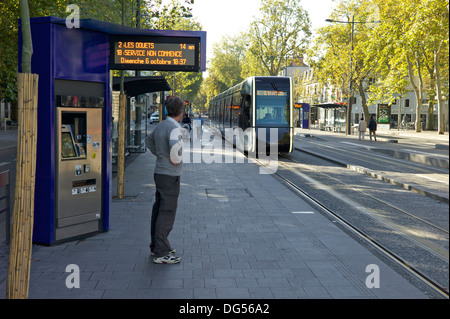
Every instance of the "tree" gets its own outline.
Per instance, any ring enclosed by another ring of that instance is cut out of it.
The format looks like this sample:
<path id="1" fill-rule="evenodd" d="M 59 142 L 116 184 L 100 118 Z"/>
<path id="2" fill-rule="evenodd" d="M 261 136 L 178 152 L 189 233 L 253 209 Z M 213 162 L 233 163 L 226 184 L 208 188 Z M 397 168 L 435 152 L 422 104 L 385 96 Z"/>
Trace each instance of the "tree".
<path id="1" fill-rule="evenodd" d="M 319 57 L 308 62 L 315 67 L 319 83 L 323 86 L 327 87 L 331 87 L 338 92 L 343 92 L 349 103 L 347 118 L 347 129 L 351 123 L 351 101 L 357 90 L 362 101 L 362 107 L 365 118 L 369 118 L 368 102 L 366 99 L 366 92 L 369 88 L 370 83 L 369 78 L 373 77 L 375 64 L 368 57 L 368 53 L 367 49 L 371 45 L 373 30 L 378 27 L 371 18 L 372 12 L 371 4 L 369 0 L 348 0 L 340 2 L 338 6 L 334 9 L 330 16 L 333 23 L 320 29 L 313 45 L 308 51 L 310 57 L 316 56 L 319 51 Z"/>
<path id="2" fill-rule="evenodd" d="M 19 11 L 19 1 L 15 0 L 1 0 L 0 6 L 2 11 L 0 18 L 0 37 L 2 45 L 0 47 L 0 97 L 13 102 L 17 100 L 17 85 L 16 80 L 18 53 L 18 20 L 20 16 Z M 82 19 L 89 18 L 116 23 L 121 23 L 122 19 L 122 1 L 125 1 L 125 24 L 134 27 L 136 23 L 137 0 L 80 0 L 76 2 L 80 9 L 80 15 Z M 67 17 L 66 8 L 73 1 L 67 0 L 34 0 L 29 2 L 29 13 L 30 17 L 53 16 L 63 18 Z M 147 2 L 141 0 L 141 8 L 144 12 L 147 7 Z"/>
<path id="3" fill-rule="evenodd" d="M 242 34 L 232 37 L 224 36 L 219 44 L 215 44 L 213 48 L 213 56 L 211 60 L 211 65 L 209 69 L 209 73 L 214 83 L 210 83 L 215 86 L 217 92 L 221 92 L 243 81 L 241 74 L 242 72 L 242 62 L 245 58 L 246 50 L 244 35 Z"/>
<path id="4" fill-rule="evenodd" d="M 2 45 L 0 47 L 0 100 L 3 98 L 9 101 L 17 101 L 17 89 L 16 82 L 17 64 L 18 28 L 17 21 L 19 14 L 19 5 L 18 1 L 6 0 L 1 3 L 2 9 L 2 13 L 0 16 L 0 37 Z"/>
<path id="5" fill-rule="evenodd" d="M 269 75 L 278 75 L 282 66 L 286 64 L 286 60 L 291 57 L 302 56 L 309 39 L 311 35 L 309 15 L 301 6 L 299 0 L 263 0 L 260 9 L 262 17 L 254 21 L 251 25 L 249 33 L 250 45 L 249 52 L 261 62 L 263 70 L 267 71 Z"/>
<path id="6" fill-rule="evenodd" d="M 17 102 L 17 87 L 16 76 L 18 69 L 18 21 L 20 17 L 19 1 L 15 0 L 1 0 L 0 6 L 2 11 L 0 18 L 0 37 L 2 45 L 0 47 L 0 99 L 4 98 L 8 101 Z M 65 8 L 64 1 L 38 0 L 32 1 L 28 4 L 29 17 L 49 15 L 63 16 Z"/>
<path id="7" fill-rule="evenodd" d="M 192 17 L 191 11 L 192 11 L 191 5 L 194 3 L 194 0 L 185 0 L 183 4 L 176 0 L 171 0 L 170 4 L 165 4 L 163 0 L 153 0 L 155 1 L 147 2 L 142 17 L 143 27 L 150 29 L 173 30 L 188 30 L 183 28 L 186 24 L 186 18 Z"/>
<path id="8" fill-rule="evenodd" d="M 364 63 L 373 65 L 373 73 L 377 80 L 369 87 L 369 102 L 375 102 L 380 101 L 389 104 L 393 103 L 397 97 L 403 97 L 407 91 L 406 89 L 409 82 L 407 81 L 408 75 L 405 56 L 397 54 L 400 47 L 400 41 L 402 41 L 402 24 L 405 18 L 401 11 L 401 5 L 395 4 L 392 7 L 388 2 L 377 5 L 379 16 L 381 23 L 373 31 L 371 35 L 371 39 L 367 44 L 366 55 L 364 59 Z M 387 17 L 386 13 L 390 14 Z"/>
<path id="9" fill-rule="evenodd" d="M 182 3 L 176 0 L 172 0 L 168 5 L 165 5 L 162 0 L 158 0 L 147 4 L 141 17 L 141 24 L 143 28 L 154 29 L 177 30 L 182 30 L 197 31 L 202 30 L 201 24 L 192 17 L 191 13 L 193 0 L 187 0 Z M 193 100 L 200 89 L 203 78 L 201 72 L 156 72 L 154 73 L 166 77 L 169 83 L 171 83 L 174 94 L 185 100 Z"/>
<path id="10" fill-rule="evenodd" d="M 422 31 L 420 35 L 424 41 L 424 49 L 423 54 L 425 62 L 424 63 L 430 74 L 431 82 L 435 88 L 434 94 L 429 97 L 430 101 L 435 96 L 438 107 L 438 134 L 444 134 L 443 97 L 446 92 L 448 98 L 448 78 L 449 56 L 449 6 L 448 1 L 440 0 L 430 0 L 421 2 L 421 6 L 418 9 L 415 21 L 418 30 Z M 446 90 L 443 86 L 445 82 L 447 85 Z M 445 72 L 448 76 L 445 78 Z"/>
<path id="11" fill-rule="evenodd" d="M 250 46 L 246 44 L 246 49 L 244 54 L 244 58 L 241 62 L 241 66 L 242 70 L 241 73 L 241 77 L 245 79 L 251 76 L 269 76 L 270 74 L 269 70 L 265 67 L 262 61 L 259 56 L 255 55 L 254 51 L 250 50 Z M 248 33 L 242 36 L 244 36 L 246 40 L 247 38 L 246 43 L 250 43 L 250 34 Z"/>
<path id="12" fill-rule="evenodd" d="M 427 91 L 430 99 L 435 95 L 438 102 L 438 112 L 439 134 L 443 134 L 444 130 L 443 107 L 443 96 L 448 90 L 448 40 L 449 34 L 448 1 L 442 0 L 385 0 L 373 0 L 379 8 L 380 18 L 383 22 L 378 29 L 374 38 L 378 48 L 383 48 L 375 54 L 381 77 L 379 85 L 385 88 L 395 87 L 393 79 L 397 78 L 397 83 L 403 80 L 403 75 L 407 76 L 416 96 L 416 116 L 415 125 L 417 133 L 421 131 L 421 124 L 420 113 L 425 91 Z M 374 46 L 372 51 L 377 50 Z M 385 67 L 381 66 L 384 62 Z M 435 90 L 431 89 L 434 85 Z"/>
<path id="13" fill-rule="evenodd" d="M 210 73 L 207 78 L 203 81 L 201 90 L 206 94 L 207 98 L 207 104 L 209 104 L 210 99 L 217 95 L 223 91 L 218 85 L 219 81 L 216 74 L 214 73 Z"/>
<path id="14" fill-rule="evenodd" d="M 200 88 L 196 95 L 195 96 L 192 100 L 192 105 L 198 109 L 203 110 L 208 109 L 209 102 L 207 87 L 207 79 L 204 79 L 201 83 Z"/>

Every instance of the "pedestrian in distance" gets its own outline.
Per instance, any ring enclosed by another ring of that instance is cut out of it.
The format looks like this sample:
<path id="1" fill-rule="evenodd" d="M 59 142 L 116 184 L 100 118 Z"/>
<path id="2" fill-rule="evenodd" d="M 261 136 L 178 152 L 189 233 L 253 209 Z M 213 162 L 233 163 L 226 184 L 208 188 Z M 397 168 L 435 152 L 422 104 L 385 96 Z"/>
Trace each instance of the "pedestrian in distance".
<path id="1" fill-rule="evenodd" d="M 375 142 L 377 140 L 376 137 L 377 124 L 375 120 L 374 121 L 373 117 L 372 115 L 369 121 L 368 128 L 369 128 L 370 140 L 372 140 L 372 134 L 373 134 Z"/>
<path id="2" fill-rule="evenodd" d="M 197 138 L 201 140 L 202 136 L 202 132 L 203 120 L 200 113 L 199 112 L 198 117 L 195 121 L 196 130 L 197 136 Z"/>
<path id="3" fill-rule="evenodd" d="M 367 127 L 366 120 L 365 122 L 364 118 L 363 116 L 359 122 L 358 128 L 359 134 L 359 141 L 364 140 L 365 132 Z"/>
<path id="4" fill-rule="evenodd" d="M 181 258 L 174 255 L 177 252 L 171 246 L 168 240 L 168 236 L 173 228 L 177 207 L 177 203 L 180 190 L 180 180 L 182 165 L 182 137 L 180 121 L 183 115 L 184 103 L 179 97 L 172 97 L 167 103 L 167 118 L 160 123 L 149 136 L 148 141 L 148 146 L 150 150 L 157 158 L 154 173 L 154 179 L 156 188 L 155 197 L 155 201 L 152 208 L 151 225 L 151 239 L 150 248 L 154 263 L 161 264 L 173 264 L 181 262 Z"/>
<path id="5" fill-rule="evenodd" d="M 401 122 L 401 128 L 406 128 L 407 119 L 406 115 L 404 115 Z"/>
<path id="6" fill-rule="evenodd" d="M 191 120 L 187 114 L 184 114 L 181 124 L 182 125 L 183 141 L 186 142 L 190 140 L 190 134 L 192 121 Z"/>
<path id="7" fill-rule="evenodd" d="M 182 120 L 182 124 L 184 128 L 187 125 L 186 129 L 187 128 L 190 132 L 191 128 L 191 120 L 187 114 L 184 114 L 184 116 Z"/>

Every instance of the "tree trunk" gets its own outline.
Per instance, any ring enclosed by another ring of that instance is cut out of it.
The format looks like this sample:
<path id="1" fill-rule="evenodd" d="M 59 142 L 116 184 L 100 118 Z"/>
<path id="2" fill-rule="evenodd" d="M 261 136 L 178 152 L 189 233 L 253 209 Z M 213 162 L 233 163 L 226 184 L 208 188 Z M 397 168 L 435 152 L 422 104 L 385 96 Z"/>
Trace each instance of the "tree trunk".
<path id="1" fill-rule="evenodd" d="M 440 68 L 439 64 L 440 60 L 440 54 L 441 46 L 437 51 L 434 56 L 435 76 L 436 89 L 436 93 L 438 108 L 438 134 L 444 134 L 444 107 L 442 97 L 442 87 L 440 75 Z"/>
<path id="2" fill-rule="evenodd" d="M 408 73 L 409 79 L 414 91 L 416 99 L 416 111 L 415 128 L 416 132 L 421 132 L 421 124 L 420 120 L 421 106 L 423 98 L 423 94 L 422 92 L 423 88 L 421 75 L 420 68 L 420 63 L 421 62 L 417 61 L 418 73 L 419 83 L 418 87 L 415 82 L 415 79 L 413 67 L 410 58 L 408 54 L 407 53 L 407 57 Z"/>
<path id="3" fill-rule="evenodd" d="M 434 109 L 433 111 L 434 105 L 434 100 L 433 102 L 430 98 L 428 106 L 427 120 L 426 125 L 426 129 L 431 131 L 434 130 Z"/>
<path id="4" fill-rule="evenodd" d="M 368 124 L 368 122 L 369 118 L 370 120 L 369 112 L 367 104 L 367 101 L 364 88 L 362 81 L 360 81 L 358 89 L 359 89 L 359 94 L 361 98 L 362 109 L 364 114 L 364 118 Z"/>

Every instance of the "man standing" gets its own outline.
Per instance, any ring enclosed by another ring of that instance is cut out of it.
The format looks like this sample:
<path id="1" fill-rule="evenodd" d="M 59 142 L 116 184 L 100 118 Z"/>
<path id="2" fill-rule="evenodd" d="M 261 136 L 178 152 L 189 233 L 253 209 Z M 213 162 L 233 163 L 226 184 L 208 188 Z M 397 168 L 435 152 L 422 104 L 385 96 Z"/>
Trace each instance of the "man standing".
<path id="1" fill-rule="evenodd" d="M 181 258 L 174 256 L 175 250 L 169 245 L 168 236 L 172 229 L 174 224 L 180 187 L 182 142 L 179 122 L 183 115 L 184 103 L 179 97 L 172 97 L 167 103 L 166 108 L 168 117 L 160 123 L 150 135 L 148 139 L 148 146 L 150 150 L 157 158 L 154 173 L 154 178 L 156 187 L 155 202 L 152 209 L 151 226 L 151 241 L 150 248 L 154 263 L 172 264 L 181 262 Z"/>

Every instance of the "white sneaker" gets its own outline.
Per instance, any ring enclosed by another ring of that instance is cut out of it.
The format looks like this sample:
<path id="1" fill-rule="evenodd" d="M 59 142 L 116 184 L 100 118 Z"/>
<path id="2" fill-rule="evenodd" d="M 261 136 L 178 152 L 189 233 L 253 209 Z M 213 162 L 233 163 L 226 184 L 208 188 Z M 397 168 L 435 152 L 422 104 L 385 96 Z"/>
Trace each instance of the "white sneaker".
<path id="1" fill-rule="evenodd" d="M 153 259 L 153 263 L 158 264 L 175 264 L 180 262 L 181 260 L 181 258 L 169 254 L 163 257 L 154 257 Z"/>
<path id="2" fill-rule="evenodd" d="M 172 249 L 169 253 L 170 254 L 176 254 L 176 249 Z M 150 255 L 152 256 L 156 255 L 155 254 L 152 250 Z"/>

